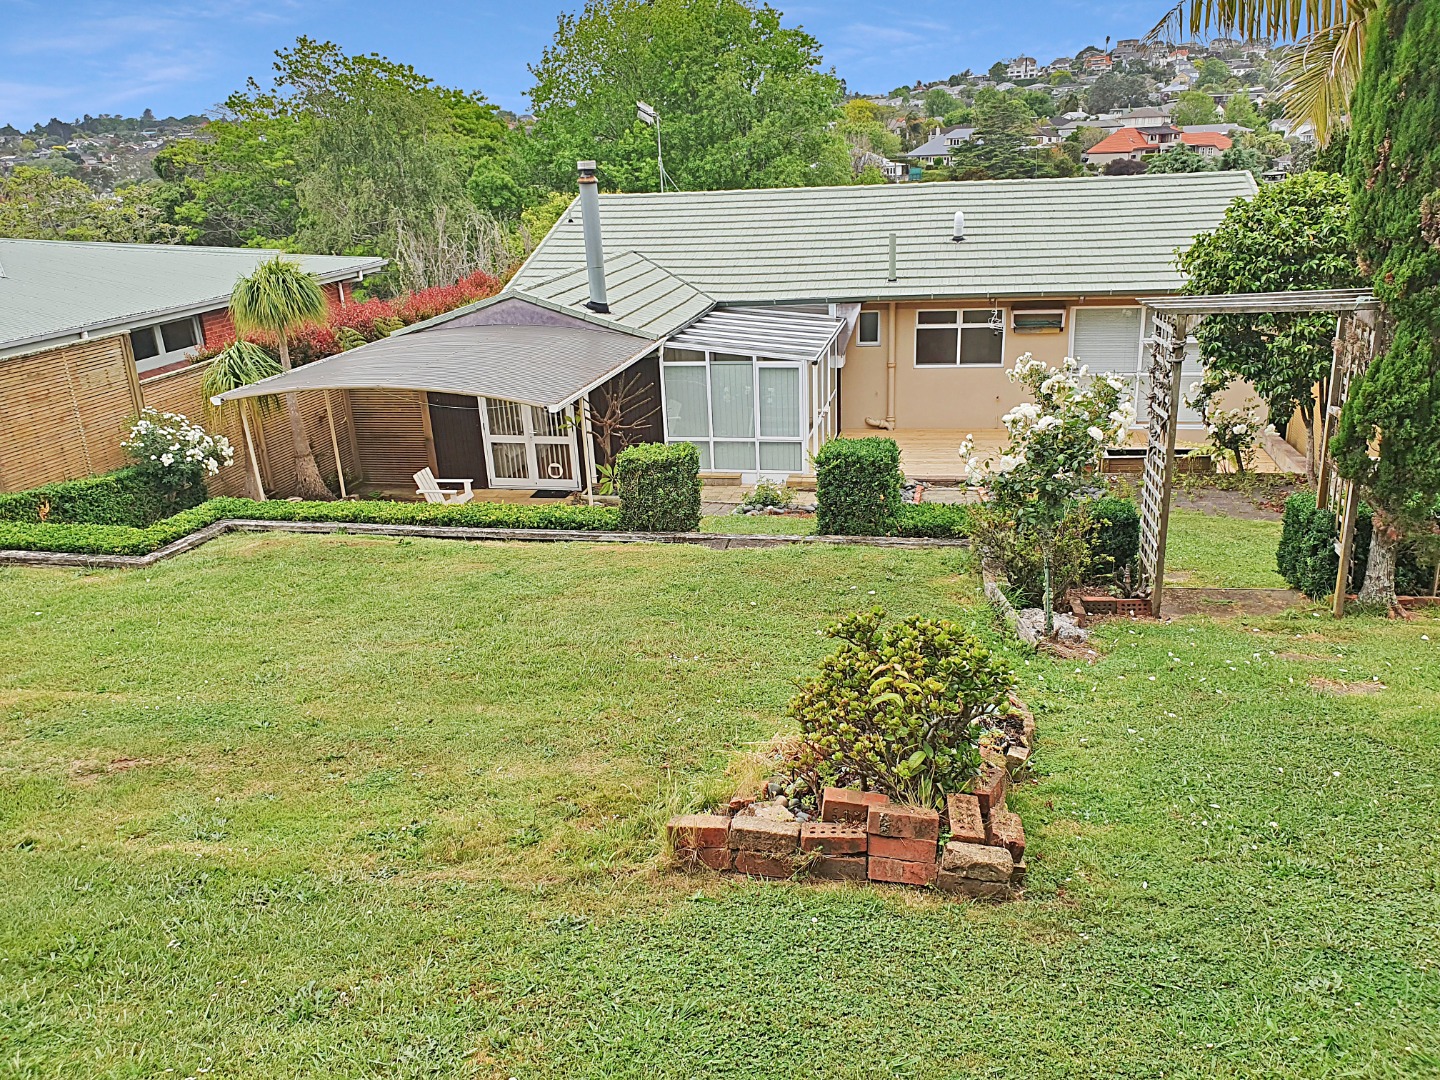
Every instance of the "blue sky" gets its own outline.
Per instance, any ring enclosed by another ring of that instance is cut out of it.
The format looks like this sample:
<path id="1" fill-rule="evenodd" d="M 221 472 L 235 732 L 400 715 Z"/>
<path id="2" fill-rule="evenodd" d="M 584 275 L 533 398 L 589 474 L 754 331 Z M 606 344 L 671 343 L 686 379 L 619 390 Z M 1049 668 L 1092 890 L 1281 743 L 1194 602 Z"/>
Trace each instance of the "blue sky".
<path id="1" fill-rule="evenodd" d="M 334 41 L 351 52 L 378 51 L 449 84 L 480 91 L 503 107 L 525 111 L 529 64 L 553 35 L 556 13 L 581 6 L 582 0 L 470 0 L 460 4 L 423 0 L 0 0 L 0 119 L 24 128 L 55 115 L 67 120 L 84 113 L 136 113 L 148 106 L 161 115 L 204 111 L 253 75 L 267 75 L 273 51 L 302 34 Z M 838 0 L 777 3 L 789 24 L 802 24 L 822 41 L 826 60 L 856 91 L 883 91 L 916 78 L 941 78 L 965 68 L 984 69 L 997 59 L 1025 51 L 1044 62 L 1103 39 L 1142 35 L 1169 5 L 1169 0 L 1118 0 L 1108 3 L 1079 0 Z"/>

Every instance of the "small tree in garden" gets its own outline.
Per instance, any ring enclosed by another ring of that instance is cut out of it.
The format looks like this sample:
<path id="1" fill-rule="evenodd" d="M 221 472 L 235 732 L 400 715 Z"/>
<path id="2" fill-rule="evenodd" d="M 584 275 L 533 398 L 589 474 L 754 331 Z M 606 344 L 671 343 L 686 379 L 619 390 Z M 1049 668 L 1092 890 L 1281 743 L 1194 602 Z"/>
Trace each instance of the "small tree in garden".
<path id="1" fill-rule="evenodd" d="M 824 631 L 843 644 L 822 662 L 820 673 L 804 683 L 789 707 L 801 730 L 801 746 L 795 765 L 817 794 L 823 786 L 853 786 L 881 792 L 900 802 L 939 807 L 948 793 L 960 791 L 978 773 L 981 718 L 988 712 L 1006 714 L 1015 679 L 1007 663 L 964 630 L 946 621 L 914 617 L 884 626 L 884 610 L 850 614 Z"/>
<path id="2" fill-rule="evenodd" d="M 1090 376 L 1087 368 L 1068 356 L 1057 369 L 1027 353 L 1018 359 L 1007 377 L 1024 386 L 1035 400 L 1022 403 L 1001 417 L 1010 437 L 1009 449 L 993 463 L 986 479 L 991 506 L 1014 522 L 1019 537 L 1040 550 L 1042 570 L 1042 592 L 1046 634 L 1053 632 L 1053 568 L 1064 521 L 1082 492 L 1095 486 L 1093 475 L 1101 464 L 1106 446 L 1121 442 L 1133 418 L 1133 404 L 1126 381 L 1116 375 Z M 982 466 L 972 455 L 973 444 L 968 438 L 961 451 L 973 476 Z"/>
<path id="3" fill-rule="evenodd" d="M 1252 400 L 1239 408 L 1222 408 L 1220 397 L 1230 384 L 1228 379 L 1214 371 L 1208 371 L 1202 381 L 1193 383 L 1189 389 L 1188 402 L 1201 415 L 1214 449 L 1223 455 L 1228 455 L 1235 463 L 1238 472 L 1243 473 L 1254 458 L 1262 426 Z"/>
<path id="4" fill-rule="evenodd" d="M 1348 184 L 1333 174 L 1310 172 L 1261 187 L 1255 198 L 1234 200 L 1215 231 L 1200 235 L 1178 260 L 1187 277 L 1185 291 L 1194 295 L 1346 288 L 1361 284 L 1349 231 Z M 1283 435 L 1284 424 L 1298 412 L 1307 434 L 1307 472 L 1315 474 L 1315 384 L 1329 374 L 1335 328 L 1334 314 L 1268 313 L 1207 316 L 1195 331 L 1208 372 L 1248 381 L 1267 404 L 1270 421 Z"/>
<path id="5" fill-rule="evenodd" d="M 246 386 L 277 374 L 282 370 L 277 360 L 261 346 L 243 339 L 237 339 L 213 358 L 205 369 L 201 385 L 202 397 L 208 402 L 231 390 Z M 247 447 L 247 453 L 252 455 L 248 479 L 254 499 L 264 498 L 258 479 L 259 471 L 258 463 L 253 460 L 253 447 Z M 257 399 L 242 399 L 236 404 L 252 418 Z M 273 404 L 273 398 L 260 398 L 257 402 Z M 217 414 L 223 410 L 222 405 L 216 408 Z"/>
<path id="6" fill-rule="evenodd" d="M 128 436 L 122 445 L 138 472 L 170 502 L 177 502 L 187 495 L 203 492 L 206 477 L 214 475 L 233 461 L 233 451 L 225 436 L 211 434 L 182 415 L 145 408 L 131 425 Z"/>
<path id="7" fill-rule="evenodd" d="M 1360 601 L 1395 608 L 1396 555 L 1403 536 L 1432 528 L 1440 483 L 1440 140 L 1436 136 L 1436 119 L 1440 114 L 1440 5 L 1430 0 L 1389 0 L 1370 21 L 1368 46 L 1354 99 L 1346 171 L 1351 183 L 1353 233 L 1364 273 L 1368 274 L 1390 324 L 1389 342 L 1352 387 L 1332 444 L 1339 474 L 1358 483 L 1374 509 L 1373 536 Z"/>
<path id="8" fill-rule="evenodd" d="M 278 256 L 259 265 L 250 276 L 239 279 L 232 293 L 229 310 L 238 333 L 261 332 L 274 334 L 278 340 L 280 367 L 287 371 L 292 369 L 288 338 L 301 327 L 324 319 L 329 308 L 318 279 L 293 262 Z M 284 402 L 290 428 L 295 466 L 297 494 L 306 499 L 330 499 L 334 497 L 323 481 L 300 414 L 296 393 L 284 394 Z"/>

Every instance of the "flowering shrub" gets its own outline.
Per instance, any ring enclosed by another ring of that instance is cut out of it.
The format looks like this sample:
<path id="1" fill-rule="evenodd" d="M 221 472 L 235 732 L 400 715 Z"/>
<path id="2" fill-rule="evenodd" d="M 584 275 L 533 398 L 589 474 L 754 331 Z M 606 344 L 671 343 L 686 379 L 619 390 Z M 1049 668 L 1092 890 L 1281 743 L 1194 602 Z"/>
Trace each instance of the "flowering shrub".
<path id="1" fill-rule="evenodd" d="M 1263 427 L 1259 419 L 1256 403 L 1250 398 L 1240 408 L 1226 409 L 1220 407 L 1219 398 L 1230 382 L 1222 376 L 1207 372 L 1202 381 L 1191 384 L 1186 402 L 1200 414 L 1210 436 L 1211 444 L 1216 451 L 1233 459 L 1239 472 L 1243 473 L 1252 463 Z"/>
<path id="2" fill-rule="evenodd" d="M 1106 446 L 1122 442 L 1134 417 L 1128 381 L 1113 374 L 1091 376 L 1087 367 L 1068 357 L 1056 369 L 1027 353 L 1019 358 L 1007 377 L 1027 388 L 1034 401 L 1023 402 L 1001 417 L 1009 436 L 1009 447 L 992 463 L 985 481 L 996 518 L 1009 523 L 1019 541 L 1039 550 L 1042 576 L 1038 591 L 1034 582 L 1011 582 L 1025 590 L 1042 594 L 1047 633 L 1051 628 L 1054 588 L 1053 572 L 1063 533 L 1060 526 L 1087 488 L 1100 495 L 1094 476 L 1101 464 Z M 974 455 L 973 440 L 968 437 L 960 449 L 973 482 L 984 466 Z M 984 553 L 984 538 L 976 535 Z"/>
<path id="3" fill-rule="evenodd" d="M 801 729 L 794 794 L 815 796 L 826 786 L 854 786 L 885 793 L 898 802 L 940 807 L 947 793 L 958 792 L 979 771 L 981 719 L 987 712 L 1007 713 L 1014 677 L 1007 663 L 963 629 L 946 621 L 913 617 L 884 627 L 884 612 L 879 608 L 846 616 L 825 631 L 843 644 L 822 662 L 820 673 L 806 682 L 789 706 Z"/>
<path id="4" fill-rule="evenodd" d="M 135 464 L 136 470 L 172 500 L 198 489 L 203 492 L 205 478 L 232 464 L 234 451 L 223 435 L 212 435 L 180 414 L 162 412 L 147 407 L 131 425 L 129 437 L 121 444 Z"/>

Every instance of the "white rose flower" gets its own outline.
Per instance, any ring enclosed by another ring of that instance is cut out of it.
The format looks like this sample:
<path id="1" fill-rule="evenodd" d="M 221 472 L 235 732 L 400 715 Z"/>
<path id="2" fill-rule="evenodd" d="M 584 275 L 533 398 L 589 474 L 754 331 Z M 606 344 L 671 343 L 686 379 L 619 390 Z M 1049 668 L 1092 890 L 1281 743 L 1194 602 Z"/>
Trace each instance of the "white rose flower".
<path id="1" fill-rule="evenodd" d="M 1092 426 L 1087 429 L 1087 433 L 1093 439 L 1098 442 L 1103 442 L 1105 439 L 1105 434 L 1101 429 L 1095 426 Z"/>
<path id="2" fill-rule="evenodd" d="M 1040 417 L 1036 425 L 1036 430 L 1042 432 L 1062 425 L 1062 420 L 1058 417 L 1051 415 Z"/>

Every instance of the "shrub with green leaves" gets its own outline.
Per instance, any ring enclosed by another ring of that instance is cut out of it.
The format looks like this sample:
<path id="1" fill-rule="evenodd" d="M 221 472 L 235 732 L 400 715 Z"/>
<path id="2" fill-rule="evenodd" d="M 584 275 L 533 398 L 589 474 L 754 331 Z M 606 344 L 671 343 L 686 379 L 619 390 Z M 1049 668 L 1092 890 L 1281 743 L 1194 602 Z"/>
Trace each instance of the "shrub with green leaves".
<path id="1" fill-rule="evenodd" d="M 0 495 L 0 521 L 61 524 L 91 524 L 143 528 L 168 515 L 197 504 L 205 498 L 203 485 L 189 488 L 173 500 L 169 493 L 154 484 L 144 471 L 131 467 L 104 475 L 54 483 L 22 491 Z"/>
<path id="2" fill-rule="evenodd" d="M 645 443 L 626 448 L 615 458 L 620 495 L 620 528 L 629 531 L 694 531 L 700 526 L 700 507 L 699 450 L 691 443 Z"/>
<path id="3" fill-rule="evenodd" d="M 1088 513 L 1093 529 L 1090 538 L 1090 563 L 1085 581 L 1124 587 L 1125 583 L 1138 581 L 1137 565 L 1140 537 L 1140 516 L 1134 501 L 1113 497 L 1104 497 L 1089 504 Z"/>
<path id="4" fill-rule="evenodd" d="M 903 506 L 903 482 L 898 444 L 891 438 L 872 437 L 859 439 L 835 438 L 824 444 L 815 456 L 817 503 L 816 531 L 822 535 L 892 535 L 897 531 Z"/>
<path id="5" fill-rule="evenodd" d="M 795 763 L 799 778 L 814 793 L 826 786 L 856 787 L 882 792 L 898 802 L 939 807 L 948 793 L 961 791 L 978 773 L 982 717 L 988 712 L 1005 714 L 1015 679 L 1008 663 L 963 629 L 947 621 L 913 617 L 885 625 L 882 608 L 848 615 L 825 631 L 842 645 L 822 662 L 820 673 L 805 682 L 788 708 L 800 727 L 801 747 Z"/>
<path id="6" fill-rule="evenodd" d="M 1334 511 L 1317 507 L 1314 493 L 1306 491 L 1293 494 L 1286 500 L 1281 536 L 1276 555 L 1277 570 L 1289 585 L 1314 600 L 1323 600 L 1333 594 L 1339 565 L 1335 547 L 1339 532 L 1338 516 Z M 1400 546 L 1395 572 L 1396 592 L 1402 595 L 1428 595 L 1433 585 L 1433 562 L 1422 554 L 1413 543 Z M 1357 513 L 1349 591 L 1356 592 L 1361 588 L 1366 571 L 1373 533 L 1373 510 L 1362 502 Z"/>
<path id="7" fill-rule="evenodd" d="M 902 537 L 940 539 L 963 539 L 970 535 L 970 508 L 964 505 L 933 503 L 904 503 L 901 508 L 896 534 Z"/>

